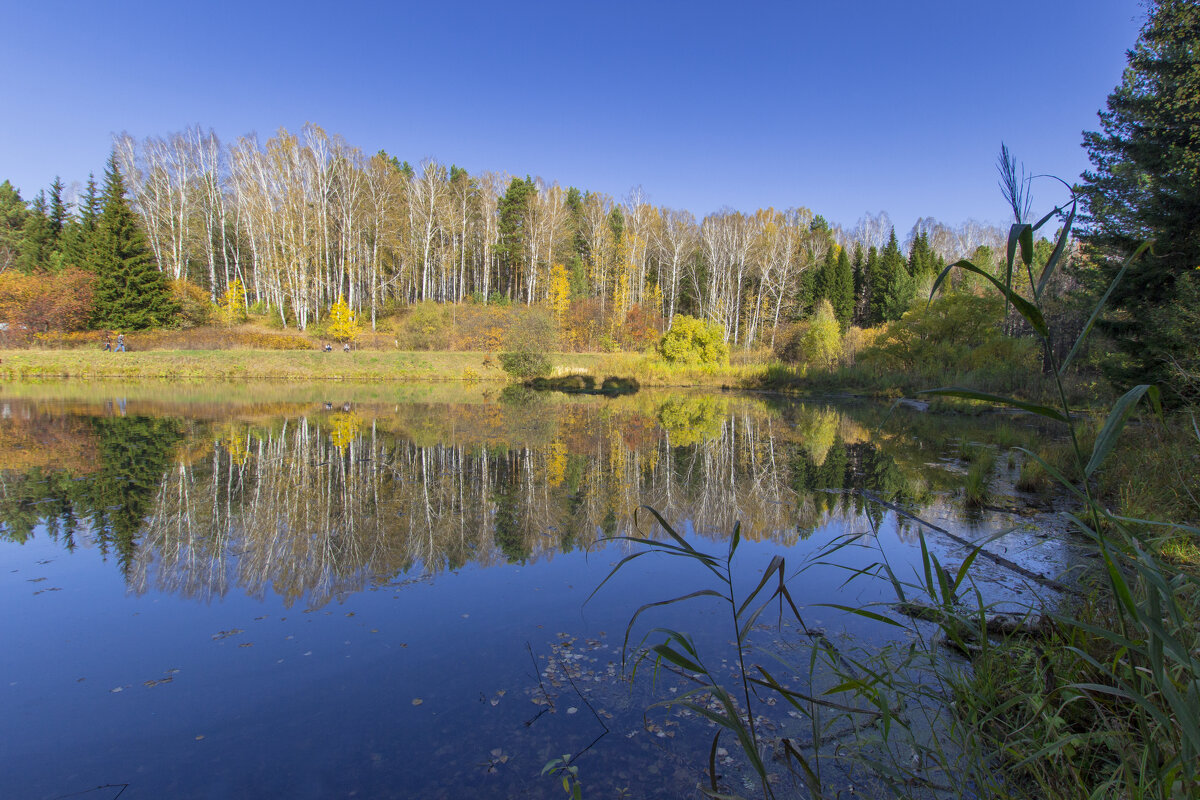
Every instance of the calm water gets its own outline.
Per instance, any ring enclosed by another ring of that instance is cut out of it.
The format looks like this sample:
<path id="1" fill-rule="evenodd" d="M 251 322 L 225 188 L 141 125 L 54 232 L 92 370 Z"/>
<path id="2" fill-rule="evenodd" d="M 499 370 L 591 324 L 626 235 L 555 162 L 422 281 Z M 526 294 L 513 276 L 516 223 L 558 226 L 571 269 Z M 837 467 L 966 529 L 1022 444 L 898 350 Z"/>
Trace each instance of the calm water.
<path id="1" fill-rule="evenodd" d="M 651 504 L 700 548 L 723 553 L 734 522 L 743 523 L 738 582 L 748 589 L 773 553 L 785 554 L 790 572 L 837 535 L 871 528 L 860 499 L 841 490 L 866 488 L 974 539 L 1013 524 L 1026 530 L 1012 546 L 1039 570 L 1064 561 L 1064 545 L 1037 535 L 1042 519 L 997 511 L 967 516 L 954 490 L 961 483 L 960 442 L 1038 436 L 1011 419 L 951 420 L 861 404 L 838 406 L 723 395 L 645 393 L 618 399 L 517 396 L 468 387 L 65 385 L 0 387 L 0 696 L 6 723 L 0 738 L 0 797 L 115 797 L 130 798 L 561 797 L 559 781 L 539 775 L 549 759 L 575 752 L 588 797 L 696 796 L 712 734 L 703 723 L 665 710 L 642 716 L 648 704 L 690 687 L 682 679 L 622 681 L 620 655 L 625 626 L 638 606 L 707 586 L 697 569 L 657 556 L 637 560 L 584 604 L 628 546 L 599 540 L 634 533 L 634 509 Z M 884 585 L 846 581 L 844 569 L 811 568 L 790 584 L 808 622 L 840 640 L 871 644 L 891 634 L 814 604 L 859 604 L 891 597 Z M 729 625 L 715 605 L 671 606 L 647 622 L 685 627 L 713 662 L 730 672 Z M 889 513 L 871 512 L 880 529 L 874 550 L 842 551 L 844 567 L 865 566 L 885 554 L 900 569 L 918 555 L 916 532 Z M 802 660 L 802 636 L 789 628 L 763 632 L 764 644 Z M 767 729 L 777 737 L 799 723 L 780 712 Z M 984 576 L 999 592 L 1023 590 L 1003 575 Z M 934 542 L 947 561 L 955 564 L 955 546 Z M 1001 450 L 998 483 L 1013 477 Z"/>

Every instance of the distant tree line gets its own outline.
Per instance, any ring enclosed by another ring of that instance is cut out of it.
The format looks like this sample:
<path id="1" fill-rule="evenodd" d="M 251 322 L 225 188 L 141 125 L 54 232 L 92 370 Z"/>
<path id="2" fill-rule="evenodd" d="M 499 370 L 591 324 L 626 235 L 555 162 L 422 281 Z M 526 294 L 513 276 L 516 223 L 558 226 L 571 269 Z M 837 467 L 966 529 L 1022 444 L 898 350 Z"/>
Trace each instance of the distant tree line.
<path id="1" fill-rule="evenodd" d="M 871 326 L 899 319 L 947 262 L 970 257 L 979 267 L 998 269 L 1007 233 L 971 220 L 955 228 L 922 217 L 901 241 L 886 214 L 866 216 L 850 229 L 833 225 L 807 208 L 716 211 L 699 220 L 686 211 L 650 205 L 638 188 L 623 200 L 535 178 L 466 170 L 427 159 L 417 167 L 381 151 L 371 157 L 313 124 L 294 134 L 284 130 L 262 144 L 252 135 L 227 144 L 199 126 L 160 138 L 117 137 L 102 190 L 91 179 L 72 204 L 60 179 L 27 203 L 7 181 L 0 185 L 0 322 L 29 329 L 164 326 L 199 304 L 237 305 L 302 330 L 325 319 L 339 299 L 373 328 L 379 319 L 419 302 L 546 305 L 559 320 L 586 318 L 612 333 L 634 326 L 665 331 L 680 314 L 719 325 L 726 343 L 737 347 L 774 346 L 782 325 L 812 317 L 826 300 L 840 327 Z M 1083 201 L 1083 248 L 1059 291 L 1077 291 L 1083 302 L 1101 295 L 1127 255 L 1144 239 L 1156 240 L 1152 252 L 1128 270 L 1100 324 L 1118 353 L 1108 364 L 1117 378 L 1163 382 L 1200 397 L 1200 194 L 1200 6 L 1187 0 L 1150 0 L 1146 25 L 1129 56 L 1129 68 L 1084 144 L 1093 165 L 1076 190 Z"/>
<path id="2" fill-rule="evenodd" d="M 112 287 L 97 286 L 91 325 L 142 327 L 167 323 L 172 313 L 169 291 L 145 267 L 207 293 L 210 302 L 220 303 L 231 286 L 245 286 L 243 303 L 300 330 L 322 320 L 339 297 L 373 326 L 380 317 L 417 301 L 584 305 L 613 329 L 623 326 L 629 313 L 654 315 L 664 329 L 681 313 L 718 323 L 731 345 L 769 344 L 781 324 L 806 316 L 827 298 L 844 326 L 897 320 L 920 286 L 948 259 L 1004 242 L 1002 230 L 971 222 L 954 229 L 925 217 L 908 234 L 906 257 L 886 214 L 865 217 L 851 230 L 832 226 L 807 209 L 714 212 L 698 222 L 689 212 L 650 205 L 636 189 L 623 201 L 537 179 L 467 171 L 430 160 L 416 168 L 381 151 L 371 158 L 312 124 L 296 135 L 283 131 L 263 145 L 250 136 L 225 147 L 214 133 L 197 128 L 140 142 L 119 136 L 102 192 L 91 179 L 75 204 L 66 202 L 61 180 L 26 204 L 8 182 L 0 185 L 0 268 L 30 275 L 77 268 L 101 278 L 120 262 L 123 286 L 153 299 L 123 315 Z M 108 243 L 97 248 L 101 229 Z"/>

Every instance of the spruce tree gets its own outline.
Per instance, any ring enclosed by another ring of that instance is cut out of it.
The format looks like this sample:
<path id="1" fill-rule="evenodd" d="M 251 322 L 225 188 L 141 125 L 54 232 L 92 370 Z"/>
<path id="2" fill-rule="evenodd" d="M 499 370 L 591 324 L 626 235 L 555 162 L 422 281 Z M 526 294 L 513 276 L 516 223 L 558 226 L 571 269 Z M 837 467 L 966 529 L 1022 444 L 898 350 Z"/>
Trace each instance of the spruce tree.
<path id="1" fill-rule="evenodd" d="M 79 206 L 79 218 L 68 218 L 62 237 L 60 246 L 61 256 L 61 264 L 95 272 L 95 266 L 92 262 L 91 253 L 96 226 L 100 211 L 100 200 L 94 175 L 89 175 L 82 201 Z"/>
<path id="2" fill-rule="evenodd" d="M 24 223 L 16 266 L 26 274 L 47 268 L 53 244 L 51 223 L 47 215 L 47 204 L 44 192 L 40 192 L 31 205 Z"/>
<path id="3" fill-rule="evenodd" d="M 1150 0 L 1148 20 L 1129 56 L 1123 82 L 1107 98 L 1107 110 L 1099 114 L 1102 131 L 1085 133 L 1084 144 L 1094 168 L 1084 173 L 1081 193 L 1085 203 L 1084 234 L 1091 254 L 1102 263 L 1106 287 L 1123 260 L 1146 239 L 1154 238 L 1153 250 L 1134 263 L 1110 296 L 1109 306 L 1115 313 L 1100 322 L 1126 356 L 1127 367 L 1114 367 L 1110 373 L 1121 383 L 1172 383 L 1182 359 L 1195 358 L 1196 342 L 1186 335 L 1186 321 L 1200 315 L 1185 299 L 1197 296 L 1187 284 L 1200 280 L 1195 269 L 1200 263 L 1200 100 L 1200 7 L 1194 0 Z"/>
<path id="4" fill-rule="evenodd" d="M 47 216 L 49 221 L 52 240 L 52 247 L 57 250 L 60 246 L 60 242 L 68 216 L 68 209 L 62 198 L 63 184 L 60 178 L 56 176 L 50 188 L 49 208 Z"/>
<path id="5" fill-rule="evenodd" d="M 0 271 L 16 264 L 20 254 L 25 222 L 29 212 L 26 204 L 22 199 L 17 189 L 6 179 L 0 186 Z"/>
<path id="6" fill-rule="evenodd" d="M 900 251 L 893 228 L 888 243 L 879 257 L 877 267 L 873 271 L 870 278 L 871 297 L 870 301 L 871 317 L 873 324 L 898 320 L 907 309 L 912 301 L 915 287 L 907 269 L 906 261 Z"/>
<path id="7" fill-rule="evenodd" d="M 854 308 L 852 321 L 862 324 L 869 324 L 866 318 L 866 309 L 867 279 L 866 260 L 860 243 L 856 241 L 852 263 Z"/>
<path id="8" fill-rule="evenodd" d="M 843 333 L 848 329 L 853 319 L 855 308 L 855 288 L 854 277 L 849 257 L 844 247 L 839 247 L 837 260 L 833 278 L 831 302 Z"/>
<path id="9" fill-rule="evenodd" d="M 120 330 L 135 330 L 164 325 L 171 321 L 178 309 L 170 294 L 165 277 L 156 264 L 126 198 L 123 178 L 113 156 L 109 159 L 102 199 L 102 209 L 92 239 L 90 263 L 97 274 L 94 317 L 96 327 Z"/>

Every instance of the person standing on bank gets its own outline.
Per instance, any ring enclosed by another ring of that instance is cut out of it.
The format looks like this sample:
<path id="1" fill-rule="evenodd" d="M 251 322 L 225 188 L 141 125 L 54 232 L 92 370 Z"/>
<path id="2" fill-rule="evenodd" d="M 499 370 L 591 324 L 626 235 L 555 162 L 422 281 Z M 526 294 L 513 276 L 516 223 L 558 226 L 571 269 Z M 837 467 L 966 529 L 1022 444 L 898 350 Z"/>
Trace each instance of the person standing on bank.
<path id="1" fill-rule="evenodd" d="M 123 333 L 118 333 L 117 337 L 117 341 L 116 352 L 126 352 L 125 343 L 125 337 Z"/>

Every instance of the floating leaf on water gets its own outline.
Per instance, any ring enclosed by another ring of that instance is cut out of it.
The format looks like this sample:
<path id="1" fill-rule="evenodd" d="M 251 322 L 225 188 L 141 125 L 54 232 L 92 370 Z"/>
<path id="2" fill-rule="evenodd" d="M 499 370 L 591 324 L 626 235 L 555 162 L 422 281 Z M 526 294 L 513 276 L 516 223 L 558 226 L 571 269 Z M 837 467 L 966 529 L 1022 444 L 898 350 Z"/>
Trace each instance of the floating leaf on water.
<path id="1" fill-rule="evenodd" d="M 202 735 L 197 735 L 194 737 L 196 741 L 204 740 L 205 736 L 201 734 Z"/>
<path id="2" fill-rule="evenodd" d="M 414 698 L 412 701 L 412 705 L 415 706 L 419 706 L 423 704 L 423 699 L 419 698 Z"/>
<path id="3" fill-rule="evenodd" d="M 239 648 L 246 648 L 254 646 L 254 642 L 246 642 L 238 645 Z"/>
<path id="4" fill-rule="evenodd" d="M 121 692 L 123 691 L 123 687 L 117 687 L 110 690 L 110 693 L 116 693 Z"/>
<path id="5" fill-rule="evenodd" d="M 235 628 L 233 629 L 221 631 L 211 637 L 214 640 L 221 640 L 244 632 L 243 629 Z"/>
<path id="6" fill-rule="evenodd" d="M 311 656 L 313 651 L 312 652 L 311 650 L 306 652 L 302 655 L 307 656 Z"/>
<path id="7" fill-rule="evenodd" d="M 578 709 L 575 707 L 569 707 L 567 710 L 567 714 L 573 714 L 577 713 Z"/>

